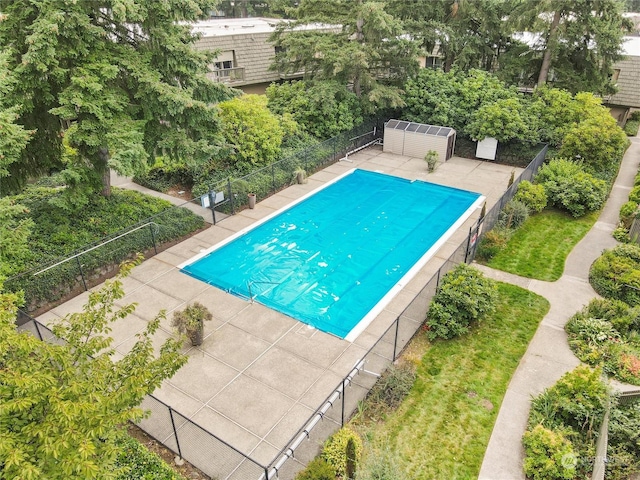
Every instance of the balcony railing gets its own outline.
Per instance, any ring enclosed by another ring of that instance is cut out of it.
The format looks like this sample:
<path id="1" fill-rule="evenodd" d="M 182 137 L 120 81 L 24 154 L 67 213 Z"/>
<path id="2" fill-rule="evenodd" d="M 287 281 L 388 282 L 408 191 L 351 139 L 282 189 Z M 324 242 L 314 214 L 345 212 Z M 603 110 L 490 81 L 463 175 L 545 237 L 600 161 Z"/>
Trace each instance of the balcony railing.
<path id="1" fill-rule="evenodd" d="M 244 67 L 236 67 L 232 68 L 222 69 L 217 69 L 210 71 L 207 75 L 208 78 L 215 82 L 226 83 L 231 83 L 245 80 L 244 79 Z"/>

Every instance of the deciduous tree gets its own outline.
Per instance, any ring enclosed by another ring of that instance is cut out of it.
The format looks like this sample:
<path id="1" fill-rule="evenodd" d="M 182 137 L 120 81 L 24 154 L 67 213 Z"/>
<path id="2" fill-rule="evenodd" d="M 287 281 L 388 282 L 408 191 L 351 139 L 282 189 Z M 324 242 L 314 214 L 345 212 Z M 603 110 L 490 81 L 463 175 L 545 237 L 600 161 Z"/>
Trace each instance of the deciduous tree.
<path id="1" fill-rule="evenodd" d="M 148 324 L 128 354 L 116 361 L 109 334 L 111 322 L 123 319 L 135 310 L 134 304 L 116 308 L 114 302 L 124 296 L 119 277 L 90 295 L 83 312 L 69 315 L 52 329 L 55 335 L 66 340 L 66 344 L 43 342 L 26 332 L 16 331 L 15 317 L 19 298 L 14 294 L 0 293 L 0 432 L 0 478 L 30 480 L 109 479 L 115 476 L 114 461 L 118 452 L 115 442 L 119 429 L 129 421 L 142 418 L 144 413 L 138 406 L 145 395 L 157 388 L 164 379 L 171 377 L 186 360 L 179 352 L 179 342 L 172 339 L 165 342 L 158 353 L 154 352 L 152 336 L 159 326 L 160 316 Z M 132 263 L 123 268 L 122 276 L 131 269 Z"/>

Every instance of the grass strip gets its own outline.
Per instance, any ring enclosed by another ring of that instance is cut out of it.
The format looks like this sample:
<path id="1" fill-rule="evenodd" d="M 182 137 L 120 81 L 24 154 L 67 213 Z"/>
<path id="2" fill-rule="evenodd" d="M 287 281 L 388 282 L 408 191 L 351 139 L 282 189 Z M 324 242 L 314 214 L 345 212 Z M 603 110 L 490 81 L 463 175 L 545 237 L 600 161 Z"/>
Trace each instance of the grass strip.
<path id="1" fill-rule="evenodd" d="M 420 332 L 406 353 L 409 358 L 423 353 L 417 369 L 417 378 L 409 395 L 397 410 L 389 413 L 384 420 L 370 421 L 356 417 L 353 423 L 372 449 L 383 449 L 389 451 L 409 478 L 442 479 L 464 479 L 477 478 L 488 442 L 507 386 L 539 323 L 549 309 L 547 300 L 531 292 L 513 285 L 498 283 L 499 294 L 498 307 L 494 315 L 480 323 L 467 335 L 453 340 L 430 343 L 426 340 L 426 333 Z"/>
<path id="2" fill-rule="evenodd" d="M 592 228 L 600 212 L 593 212 L 579 218 L 575 218 L 562 211 L 551 209 L 532 216 L 514 233 L 505 247 L 486 264 L 490 267 L 525 277 L 546 281 L 554 281 L 559 279 L 563 272 L 566 259 L 574 247 L 586 234 Z"/>

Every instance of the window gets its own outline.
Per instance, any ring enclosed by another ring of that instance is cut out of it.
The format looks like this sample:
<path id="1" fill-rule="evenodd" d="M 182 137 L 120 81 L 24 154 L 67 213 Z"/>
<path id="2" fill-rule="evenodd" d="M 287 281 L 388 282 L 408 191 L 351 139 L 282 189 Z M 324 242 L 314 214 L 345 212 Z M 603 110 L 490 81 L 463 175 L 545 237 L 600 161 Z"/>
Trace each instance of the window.
<path id="1" fill-rule="evenodd" d="M 427 56 L 425 62 L 425 68 L 441 69 L 442 67 L 442 58 L 437 56 Z"/>
<path id="2" fill-rule="evenodd" d="M 615 84 L 617 83 L 621 70 L 619 69 L 614 69 L 611 79 L 611 82 Z"/>
<path id="3" fill-rule="evenodd" d="M 229 73 L 228 71 L 236 66 L 235 57 L 235 51 L 231 51 L 226 51 L 222 52 L 215 58 L 214 63 L 210 65 L 210 69 L 214 71 L 221 71 L 228 70 L 225 72 L 216 72 L 222 76 Z"/>

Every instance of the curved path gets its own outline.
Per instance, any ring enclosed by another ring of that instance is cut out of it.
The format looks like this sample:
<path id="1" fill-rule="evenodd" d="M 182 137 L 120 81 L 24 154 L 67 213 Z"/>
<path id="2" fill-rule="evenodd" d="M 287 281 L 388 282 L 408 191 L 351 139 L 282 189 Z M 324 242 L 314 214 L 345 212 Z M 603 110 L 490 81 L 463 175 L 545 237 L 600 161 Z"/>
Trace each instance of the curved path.
<path id="1" fill-rule="evenodd" d="M 594 260 L 600 256 L 603 250 L 614 247 L 617 243 L 611 235 L 618 223 L 618 215 L 621 205 L 626 202 L 640 163 L 640 138 L 634 137 L 623 159 L 619 173 L 603 211 L 592 228 L 575 247 L 567 258 L 563 275 L 556 282 L 547 282 L 520 277 L 480 265 L 475 265 L 489 277 L 526 288 L 546 298 L 550 303 L 550 310 L 542 321 L 510 382 L 499 412 L 484 458 L 479 477 L 483 480 L 525 480 L 522 464 L 523 460 L 523 450 L 521 440 L 526 428 L 531 398 L 552 385 L 565 373 L 573 369 L 580 363 L 569 348 L 564 326 L 568 319 L 597 295 L 588 282 L 589 269 Z"/>

